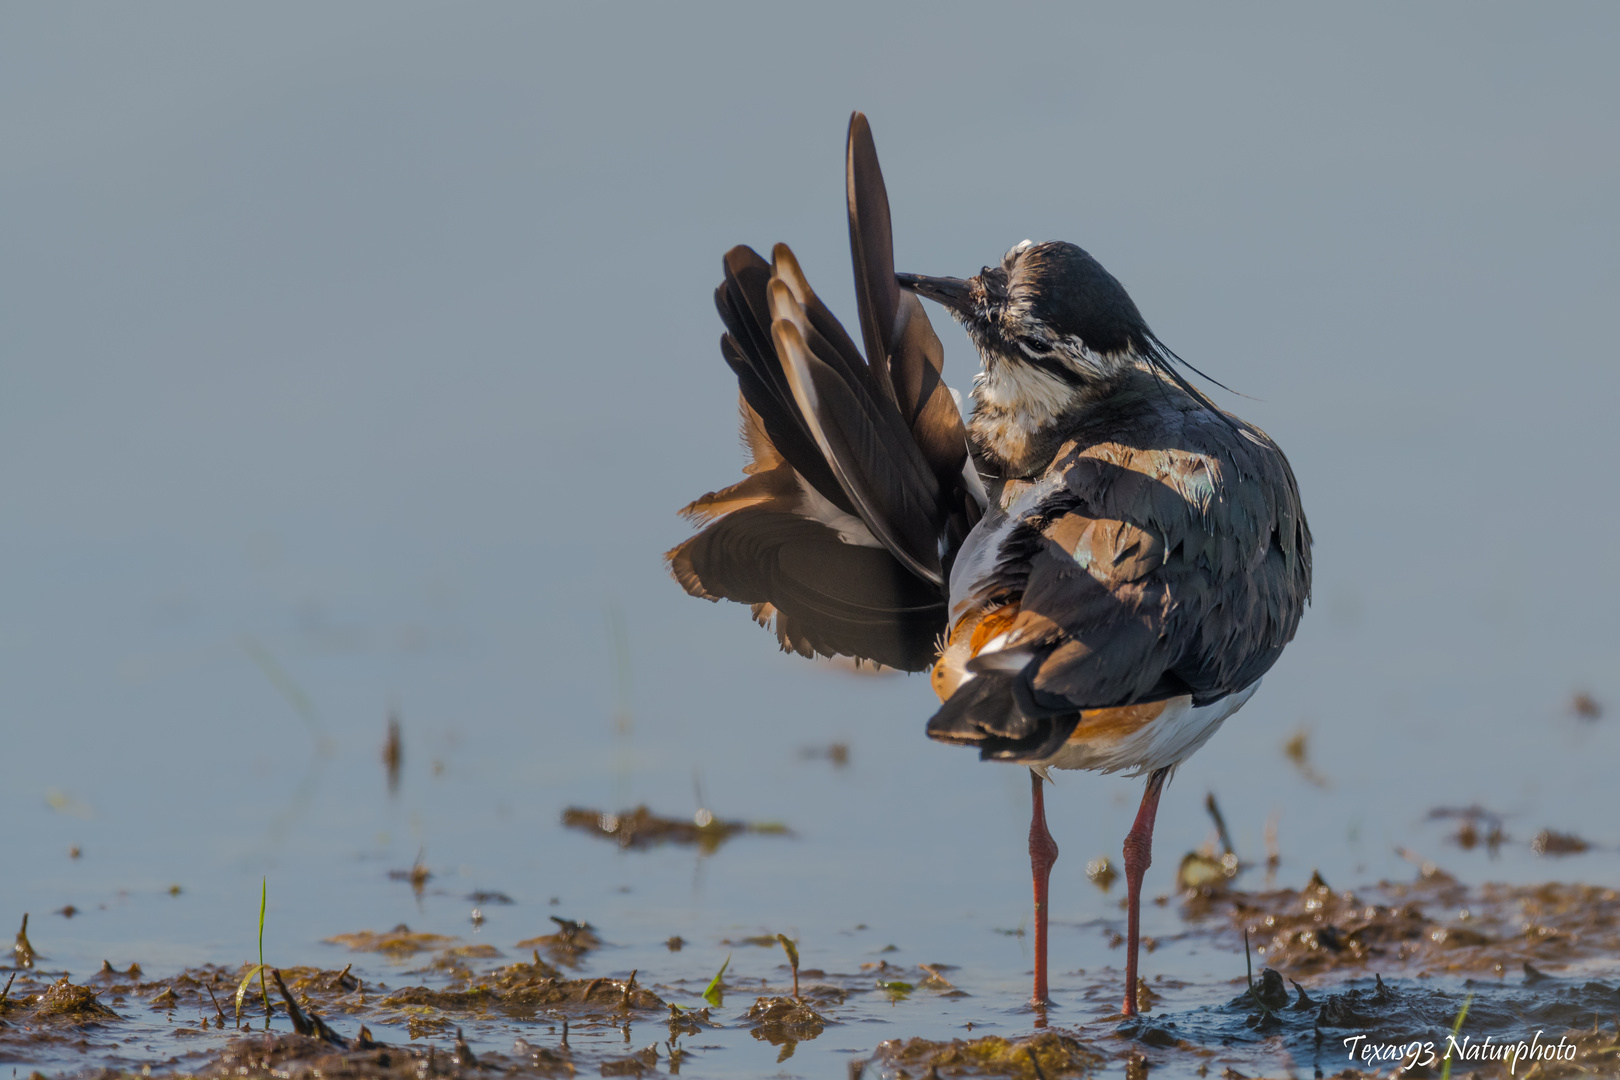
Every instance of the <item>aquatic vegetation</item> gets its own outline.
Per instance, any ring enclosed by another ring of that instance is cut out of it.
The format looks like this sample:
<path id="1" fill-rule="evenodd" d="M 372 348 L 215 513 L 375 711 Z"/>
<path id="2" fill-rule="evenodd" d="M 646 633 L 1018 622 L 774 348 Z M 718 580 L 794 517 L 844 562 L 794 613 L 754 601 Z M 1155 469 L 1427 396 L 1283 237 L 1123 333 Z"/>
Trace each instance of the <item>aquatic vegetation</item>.
<path id="1" fill-rule="evenodd" d="M 721 967 L 707 985 L 702 994 L 702 998 L 712 1006 L 719 1007 L 723 1005 L 723 986 L 722 979 L 731 962 L 731 957 L 729 953 Z"/>
<path id="2" fill-rule="evenodd" d="M 879 1045 L 873 1058 L 903 1077 L 1012 1077 L 1029 1080 L 1082 1075 L 1101 1069 L 1109 1059 L 1073 1036 L 1049 1031 L 1014 1040 L 994 1035 L 972 1040 L 930 1041 L 918 1038 L 886 1041 Z"/>
<path id="3" fill-rule="evenodd" d="M 571 968 L 577 968 L 586 954 L 600 946 L 601 941 L 590 924 L 557 917 L 549 916 L 559 929 L 554 933 L 523 940 L 516 943 L 519 948 L 531 948 L 545 949 L 555 962 Z"/>
<path id="4" fill-rule="evenodd" d="M 402 957 L 447 946 L 457 939 L 438 934 L 413 932 L 403 923 L 386 932 L 363 931 L 334 935 L 325 939 L 329 943 L 344 945 L 355 951 L 384 953 Z"/>

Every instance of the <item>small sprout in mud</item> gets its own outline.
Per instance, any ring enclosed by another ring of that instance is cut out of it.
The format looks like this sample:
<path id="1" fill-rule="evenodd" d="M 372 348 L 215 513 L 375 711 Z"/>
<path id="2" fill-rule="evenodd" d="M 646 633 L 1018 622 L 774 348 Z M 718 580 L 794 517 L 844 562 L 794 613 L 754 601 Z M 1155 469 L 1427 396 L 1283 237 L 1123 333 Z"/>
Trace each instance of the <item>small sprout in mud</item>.
<path id="1" fill-rule="evenodd" d="M 623 1010 L 628 1010 L 632 1007 L 634 1000 L 634 993 L 636 989 L 636 977 L 639 969 L 634 969 L 631 973 L 623 987 L 623 995 L 619 1008 Z"/>
<path id="2" fill-rule="evenodd" d="M 391 710 L 387 722 L 387 732 L 382 752 L 382 760 L 386 771 L 388 789 L 391 795 L 398 790 L 403 758 L 401 726 L 397 712 Z"/>
<path id="3" fill-rule="evenodd" d="M 916 989 L 913 984 L 902 981 L 880 981 L 876 982 L 877 987 L 889 995 L 890 999 L 896 1001 L 903 1000 Z"/>
<path id="4" fill-rule="evenodd" d="M 249 965 L 247 971 L 239 983 L 235 995 L 235 1009 L 238 1027 L 242 1027 L 242 1008 L 248 990 L 255 975 L 263 976 L 264 965 Z M 266 994 L 266 1022 L 268 1027 L 270 1012 L 268 998 Z"/>
<path id="5" fill-rule="evenodd" d="M 1601 704 L 1587 692 L 1577 692 L 1570 701 L 1570 711 L 1579 718 L 1590 721 L 1594 721 L 1601 718 L 1603 710 Z"/>
<path id="6" fill-rule="evenodd" d="M 1245 929 L 1244 938 L 1247 982 L 1248 986 L 1247 993 L 1249 998 L 1260 1010 L 1264 1019 L 1269 1020 L 1276 1020 L 1275 1016 L 1262 997 L 1259 986 L 1255 983 L 1252 972 L 1252 960 L 1250 950 L 1249 932 Z M 1286 999 L 1286 990 L 1283 995 Z"/>
<path id="7" fill-rule="evenodd" d="M 719 1007 L 723 1005 L 723 988 L 722 979 L 728 967 L 731 958 L 729 954 L 727 958 L 703 992 L 702 998 L 712 1006 Z"/>
<path id="8" fill-rule="evenodd" d="M 1327 778 L 1315 769 L 1309 758 L 1308 731 L 1302 727 L 1286 740 L 1283 747 L 1283 753 L 1307 782 L 1324 789 L 1331 786 Z"/>
<path id="9" fill-rule="evenodd" d="M 214 993 L 211 985 L 204 983 L 204 987 L 207 991 L 216 1011 L 215 1027 L 222 1029 L 225 1025 L 225 1017 L 222 1009 Z"/>
<path id="10" fill-rule="evenodd" d="M 799 998 L 799 968 L 800 964 L 798 952 L 795 943 L 779 932 L 775 938 L 782 946 L 786 954 L 792 971 L 793 983 L 793 998 Z"/>
<path id="11" fill-rule="evenodd" d="M 1085 871 L 1088 879 L 1102 891 L 1107 892 L 1119 876 L 1108 857 L 1104 856 L 1091 860 L 1086 864 Z"/>
<path id="12" fill-rule="evenodd" d="M 1531 851 L 1538 856 L 1547 855 L 1555 856 L 1584 853 L 1590 849 L 1590 844 L 1579 836 L 1569 833 L 1564 833 L 1544 828 L 1531 841 Z"/>
<path id="13" fill-rule="evenodd" d="M 667 949 L 671 952 L 677 952 L 681 951 L 685 944 L 684 939 L 678 935 L 674 935 L 667 939 L 665 943 Z"/>
<path id="14" fill-rule="evenodd" d="M 0 991 L 0 1014 L 4 1013 L 11 988 L 15 980 L 17 972 L 13 971 L 8 979 L 4 989 Z"/>
<path id="15" fill-rule="evenodd" d="M 21 926 L 15 937 L 14 952 L 16 967 L 24 969 L 33 968 L 36 957 L 36 953 L 27 936 L 28 912 L 22 916 Z"/>

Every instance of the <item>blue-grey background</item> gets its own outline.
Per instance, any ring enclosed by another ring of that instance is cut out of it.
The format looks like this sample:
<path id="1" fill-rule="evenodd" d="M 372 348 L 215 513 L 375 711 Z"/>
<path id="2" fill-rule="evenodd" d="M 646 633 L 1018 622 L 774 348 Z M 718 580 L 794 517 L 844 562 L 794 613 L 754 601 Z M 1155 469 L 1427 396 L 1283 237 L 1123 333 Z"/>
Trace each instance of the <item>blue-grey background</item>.
<path id="1" fill-rule="evenodd" d="M 1247 856 L 1275 814 L 1287 882 L 1318 866 L 1337 883 L 1411 874 L 1399 844 L 1471 878 L 1616 880 L 1615 715 L 1584 723 L 1567 706 L 1576 691 L 1619 705 L 1615 299 L 1620 293 L 1620 13 L 1608 5 L 1482 6 L 755 7 L 166 6 L 8 5 L 0 16 L 0 921 L 31 911 L 34 943 L 59 967 L 247 959 L 261 876 L 270 879 L 269 947 L 288 962 L 330 962 L 323 936 L 402 921 L 464 935 L 470 888 L 511 893 L 481 932 L 509 945 L 559 910 L 606 928 L 628 970 L 670 932 L 699 944 L 680 961 L 706 976 L 735 928 L 797 930 L 808 965 L 854 965 L 853 925 L 937 958 L 979 964 L 1013 1002 L 1029 962 L 1021 940 L 988 933 L 1027 920 L 1025 777 L 921 737 L 934 701 L 924 678 L 868 677 L 782 655 L 740 608 L 691 601 L 665 575 L 659 555 L 687 534 L 674 509 L 740 474 L 734 384 L 719 357 L 711 294 L 727 246 L 788 241 L 833 309 L 852 319 L 841 172 L 848 111 L 870 115 L 888 182 L 901 269 L 967 275 L 1024 237 L 1076 240 L 1122 280 L 1165 342 L 1246 397 L 1216 396 L 1275 436 L 1293 460 L 1316 537 L 1316 604 L 1260 694 L 1180 775 L 1164 801 L 1149 891 L 1168 891 L 1174 861 L 1210 831 L 1199 804 L 1214 789 Z M 1065 775 L 1053 795 L 1057 969 L 1118 962 L 1086 921 L 1119 917 L 1082 876 L 1086 859 L 1117 852 L 1140 790 L 1135 781 Z M 558 826 L 565 805 L 692 812 L 695 780 L 718 815 L 788 823 L 795 840 L 742 839 L 703 862 L 683 850 L 630 856 Z M 1496 862 L 1448 847 L 1430 809 L 1478 803 L 1506 815 L 1511 843 Z M 1551 866 L 1524 846 L 1542 826 L 1582 832 L 1599 851 Z M 405 728 L 405 779 L 390 798 L 377 756 L 391 706 Z M 420 854 L 438 876 L 422 904 L 384 876 Z M 976 360 L 937 311 L 950 381 L 965 389 Z M 1289 764 L 1281 745 L 1303 728 L 1323 787 Z M 836 739 L 851 746 L 847 770 L 800 756 Z"/>

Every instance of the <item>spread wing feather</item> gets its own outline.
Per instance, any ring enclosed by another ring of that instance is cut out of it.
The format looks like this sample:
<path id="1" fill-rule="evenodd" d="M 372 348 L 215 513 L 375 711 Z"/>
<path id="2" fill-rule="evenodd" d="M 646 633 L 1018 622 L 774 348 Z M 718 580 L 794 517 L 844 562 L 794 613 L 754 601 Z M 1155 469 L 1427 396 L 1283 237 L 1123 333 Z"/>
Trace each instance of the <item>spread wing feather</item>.
<path id="1" fill-rule="evenodd" d="M 864 116 L 854 115 L 847 156 L 852 252 L 866 355 L 811 289 L 790 250 L 778 244 L 769 263 L 746 246 L 728 252 L 715 304 L 726 327 L 721 353 L 738 378 L 746 440 L 754 456 L 746 480 L 693 502 L 684 512 L 704 530 L 665 556 L 676 579 L 693 595 L 748 603 L 759 620 L 773 624 L 784 648 L 809 654 L 847 655 L 914 671 L 928 666 L 945 623 L 944 580 L 956 548 L 983 510 L 967 474 L 967 442 L 959 411 L 941 376 L 942 350 L 916 298 L 900 291 L 894 277 L 886 194 Z"/>

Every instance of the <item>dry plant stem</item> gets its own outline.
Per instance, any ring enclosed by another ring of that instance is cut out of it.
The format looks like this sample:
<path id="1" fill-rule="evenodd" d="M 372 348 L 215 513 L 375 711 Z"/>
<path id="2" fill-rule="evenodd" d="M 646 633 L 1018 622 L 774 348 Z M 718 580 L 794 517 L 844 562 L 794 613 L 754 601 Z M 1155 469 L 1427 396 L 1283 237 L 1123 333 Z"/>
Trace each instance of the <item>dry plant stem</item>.
<path id="1" fill-rule="evenodd" d="M 1137 1015 L 1138 958 L 1140 939 L 1140 896 L 1143 877 L 1151 862 L 1152 836 L 1159 799 L 1169 771 L 1166 767 L 1151 774 L 1134 824 L 1125 841 L 1123 854 L 1127 889 L 1128 920 L 1127 945 L 1126 988 L 1122 1011 L 1127 1016 Z"/>
<path id="2" fill-rule="evenodd" d="M 1049 897 L 1049 876 L 1060 852 L 1048 830 L 1044 813 L 1044 779 L 1031 769 L 1032 810 L 1029 843 L 1034 899 L 1034 979 L 1031 1004 L 1037 1006 L 1049 1005 L 1047 955 Z"/>

